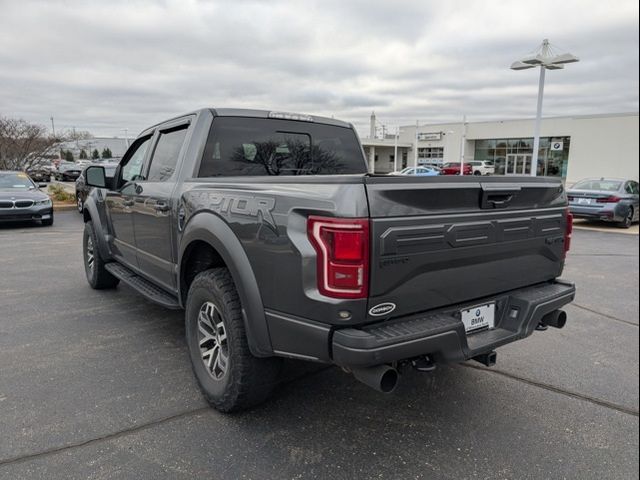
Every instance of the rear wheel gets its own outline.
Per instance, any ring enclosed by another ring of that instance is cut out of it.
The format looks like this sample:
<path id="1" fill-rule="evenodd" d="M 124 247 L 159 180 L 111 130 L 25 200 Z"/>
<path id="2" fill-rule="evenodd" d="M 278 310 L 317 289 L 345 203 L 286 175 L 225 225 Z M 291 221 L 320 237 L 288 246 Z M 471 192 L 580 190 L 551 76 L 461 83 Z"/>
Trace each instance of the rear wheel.
<path id="1" fill-rule="evenodd" d="M 85 224 L 83 239 L 83 254 L 86 277 L 90 286 L 95 289 L 108 289 L 116 287 L 120 280 L 115 277 L 105 269 L 105 263 L 100 254 L 98 247 L 97 237 L 92 222 L 90 221 Z"/>
<path id="2" fill-rule="evenodd" d="M 241 305 L 236 288 L 227 268 L 216 268 L 199 273 L 190 286 L 186 304 L 185 323 L 187 342 L 194 372 L 203 393 L 210 404 L 220 411 L 227 412 L 243 410 L 259 404 L 269 396 L 275 386 L 281 365 L 281 358 L 258 358 L 252 355 L 249 349 L 242 313 Z"/>
<path id="3" fill-rule="evenodd" d="M 619 226 L 623 228 L 630 228 L 633 222 L 634 216 L 634 208 L 629 206 L 629 210 L 625 218 L 622 222 L 619 223 Z"/>

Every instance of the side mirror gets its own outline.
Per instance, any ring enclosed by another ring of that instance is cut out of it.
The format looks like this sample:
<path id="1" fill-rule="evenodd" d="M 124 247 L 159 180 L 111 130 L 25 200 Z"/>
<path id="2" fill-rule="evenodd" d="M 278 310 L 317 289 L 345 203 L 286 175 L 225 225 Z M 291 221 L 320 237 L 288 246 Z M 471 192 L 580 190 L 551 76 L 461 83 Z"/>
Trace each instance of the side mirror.
<path id="1" fill-rule="evenodd" d="M 107 188 L 107 183 L 105 171 L 104 167 L 100 166 L 89 166 L 85 171 L 85 181 L 88 186 L 100 188 Z"/>

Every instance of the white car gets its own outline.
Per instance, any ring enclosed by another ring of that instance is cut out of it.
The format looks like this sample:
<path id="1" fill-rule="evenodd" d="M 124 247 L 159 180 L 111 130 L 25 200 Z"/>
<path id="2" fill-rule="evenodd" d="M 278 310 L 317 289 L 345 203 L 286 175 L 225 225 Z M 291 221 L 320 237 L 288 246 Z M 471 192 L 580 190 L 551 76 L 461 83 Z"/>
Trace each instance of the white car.
<path id="1" fill-rule="evenodd" d="M 406 175 L 427 176 L 435 176 L 439 175 L 439 171 L 433 167 L 423 166 L 416 167 L 408 167 L 400 171 L 390 172 L 390 175 Z"/>
<path id="2" fill-rule="evenodd" d="M 495 173 L 495 167 L 492 161 L 481 161 L 473 160 L 468 162 L 472 167 L 474 175 L 491 175 Z"/>

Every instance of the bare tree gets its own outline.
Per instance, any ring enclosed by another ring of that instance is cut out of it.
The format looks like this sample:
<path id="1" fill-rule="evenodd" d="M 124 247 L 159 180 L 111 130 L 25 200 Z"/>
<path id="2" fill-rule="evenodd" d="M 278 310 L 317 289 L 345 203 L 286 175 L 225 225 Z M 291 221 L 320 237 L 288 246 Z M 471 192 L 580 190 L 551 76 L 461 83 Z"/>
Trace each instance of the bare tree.
<path id="1" fill-rule="evenodd" d="M 49 163 L 51 159 L 57 157 L 57 145 L 67 138 L 63 137 L 50 135 L 47 128 L 41 125 L 30 123 L 24 120 L 5 117 L 0 117 L 0 169 L 17 170 L 24 170 L 44 164 Z"/>
<path id="2" fill-rule="evenodd" d="M 88 131 L 83 131 L 79 130 L 77 131 L 74 129 L 64 134 L 67 138 L 67 140 L 71 141 L 86 140 L 94 138 L 94 135 Z"/>

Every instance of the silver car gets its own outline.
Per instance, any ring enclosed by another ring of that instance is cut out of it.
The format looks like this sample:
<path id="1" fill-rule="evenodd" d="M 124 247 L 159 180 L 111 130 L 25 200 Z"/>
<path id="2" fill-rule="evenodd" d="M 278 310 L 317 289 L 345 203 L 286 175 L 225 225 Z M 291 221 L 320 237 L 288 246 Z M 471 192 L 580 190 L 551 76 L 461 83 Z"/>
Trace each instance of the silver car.
<path id="1" fill-rule="evenodd" d="M 637 221 L 640 210 L 639 199 L 639 186 L 637 181 L 611 178 L 600 178 L 598 179 L 586 179 L 577 183 L 567 190 L 570 211 L 575 218 L 598 220 L 615 223 L 624 228 L 629 228 L 633 222 Z"/>

